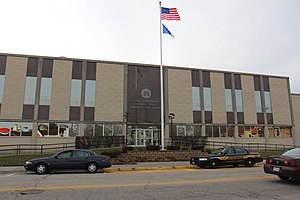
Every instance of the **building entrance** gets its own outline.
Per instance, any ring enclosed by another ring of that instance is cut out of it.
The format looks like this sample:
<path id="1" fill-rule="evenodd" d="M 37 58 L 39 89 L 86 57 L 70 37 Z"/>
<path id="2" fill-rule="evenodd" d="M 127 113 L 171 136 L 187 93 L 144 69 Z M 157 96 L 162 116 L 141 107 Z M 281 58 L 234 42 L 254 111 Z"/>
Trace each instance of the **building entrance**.
<path id="1" fill-rule="evenodd" d="M 127 145 L 132 146 L 137 146 L 156 145 L 160 145 L 160 129 L 152 128 L 145 128 L 129 127 L 127 131 Z"/>

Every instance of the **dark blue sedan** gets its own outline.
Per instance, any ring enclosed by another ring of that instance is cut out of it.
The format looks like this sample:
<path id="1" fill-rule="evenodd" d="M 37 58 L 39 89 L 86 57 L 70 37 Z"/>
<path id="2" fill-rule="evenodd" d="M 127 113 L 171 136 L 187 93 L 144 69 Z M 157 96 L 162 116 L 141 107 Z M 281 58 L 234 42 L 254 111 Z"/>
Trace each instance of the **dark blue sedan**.
<path id="1" fill-rule="evenodd" d="M 78 149 L 74 149 L 72 150 L 66 150 L 58 153 L 52 156 L 45 158 L 41 158 L 29 160 L 25 163 L 24 167 L 26 171 L 33 171 L 39 174 L 44 174 L 52 171 L 53 170 L 85 170 L 91 173 L 95 173 L 100 169 L 107 168 L 111 167 L 110 157 L 102 155 L 98 155 L 94 152 L 90 150 Z"/>

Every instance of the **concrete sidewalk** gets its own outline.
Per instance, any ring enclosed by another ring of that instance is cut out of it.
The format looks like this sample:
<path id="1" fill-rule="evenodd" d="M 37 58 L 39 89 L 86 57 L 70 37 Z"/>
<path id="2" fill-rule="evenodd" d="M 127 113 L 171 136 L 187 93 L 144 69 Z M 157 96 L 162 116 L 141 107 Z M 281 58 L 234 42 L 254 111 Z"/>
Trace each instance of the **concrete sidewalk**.
<path id="1" fill-rule="evenodd" d="M 189 161 L 179 161 L 177 162 L 140 162 L 135 164 L 119 165 L 113 165 L 111 166 L 113 167 L 104 169 L 104 172 L 108 172 L 106 173 L 117 171 L 134 171 L 153 170 L 161 170 L 180 169 L 190 169 L 199 168 L 196 166 L 190 165 Z M 0 167 L 0 174 L 14 173 L 21 172 L 25 172 L 25 170 L 23 166 L 12 166 L 8 167 Z"/>

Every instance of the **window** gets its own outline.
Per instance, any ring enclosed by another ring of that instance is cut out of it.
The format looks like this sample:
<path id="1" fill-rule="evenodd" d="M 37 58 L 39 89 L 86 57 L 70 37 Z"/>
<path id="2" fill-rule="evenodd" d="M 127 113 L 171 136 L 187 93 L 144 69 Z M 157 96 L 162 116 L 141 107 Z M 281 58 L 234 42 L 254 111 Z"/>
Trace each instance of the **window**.
<path id="1" fill-rule="evenodd" d="M 73 79 L 72 78 L 71 87 L 71 99 L 70 106 L 80 106 L 81 102 L 81 86 L 82 82 L 81 80 Z"/>
<path id="2" fill-rule="evenodd" d="M 255 95 L 256 105 L 256 111 L 258 112 L 262 112 L 262 107 L 261 100 L 260 91 L 255 91 Z"/>
<path id="3" fill-rule="evenodd" d="M 211 88 L 203 88 L 204 96 L 204 110 L 207 111 L 212 111 L 211 102 Z"/>
<path id="4" fill-rule="evenodd" d="M 92 80 L 86 80 L 86 84 L 85 97 L 85 106 L 88 107 L 95 107 L 95 101 L 96 85 L 96 81 Z"/>
<path id="5" fill-rule="evenodd" d="M 76 151 L 78 150 L 74 151 L 73 152 L 73 156 L 71 157 L 85 157 L 90 156 L 89 152 L 80 150 Z"/>
<path id="6" fill-rule="evenodd" d="M 193 111 L 199 111 L 201 110 L 200 97 L 200 87 L 192 87 L 192 91 L 193 105 Z"/>
<path id="7" fill-rule="evenodd" d="M 38 136 L 43 137 L 74 137 L 79 135 L 79 124 L 75 123 L 71 124 L 72 123 L 38 123 Z"/>
<path id="8" fill-rule="evenodd" d="M 232 97 L 232 90 L 230 89 L 225 89 L 225 93 L 226 105 L 226 111 L 229 112 L 233 112 L 233 108 Z"/>
<path id="9" fill-rule="evenodd" d="M 264 92 L 265 102 L 266 113 L 272 113 L 272 108 L 271 103 L 270 92 Z"/>
<path id="10" fill-rule="evenodd" d="M 239 147 L 235 147 L 235 153 L 238 154 L 247 154 L 247 153 L 244 149 Z"/>
<path id="11" fill-rule="evenodd" d="M 0 105 L 2 103 L 3 99 L 4 86 L 5 76 L 4 75 L 0 75 Z"/>
<path id="12" fill-rule="evenodd" d="M 64 152 L 57 155 L 57 158 L 63 159 L 64 158 L 70 158 L 72 153 L 71 151 L 66 151 L 68 152 Z"/>
<path id="13" fill-rule="evenodd" d="M 268 127 L 269 137 L 284 138 L 288 138 L 292 137 L 291 131 L 291 127 Z"/>
<path id="14" fill-rule="evenodd" d="M 30 105 L 34 105 L 35 103 L 36 86 L 37 78 L 35 77 L 26 77 L 25 91 L 24 104 Z"/>
<path id="15" fill-rule="evenodd" d="M 52 82 L 52 78 L 42 78 L 41 81 L 41 85 L 40 100 L 39 104 L 42 105 L 50 105 L 51 94 Z"/>
<path id="16" fill-rule="evenodd" d="M 242 94 L 242 90 L 235 90 L 236 100 L 236 106 L 237 112 L 243 112 L 243 101 Z"/>

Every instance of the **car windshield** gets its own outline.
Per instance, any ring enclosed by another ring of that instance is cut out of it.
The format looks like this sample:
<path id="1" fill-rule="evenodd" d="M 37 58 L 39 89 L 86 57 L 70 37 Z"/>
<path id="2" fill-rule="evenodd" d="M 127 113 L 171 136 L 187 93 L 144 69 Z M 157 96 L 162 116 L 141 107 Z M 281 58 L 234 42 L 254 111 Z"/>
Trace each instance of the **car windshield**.
<path id="1" fill-rule="evenodd" d="M 297 149 L 292 149 L 282 154 L 282 155 L 287 156 L 296 157 L 300 157 L 300 148 L 295 148 Z"/>
<path id="2" fill-rule="evenodd" d="M 223 148 L 218 148 L 220 149 L 213 150 L 212 153 L 213 154 L 219 154 L 225 149 Z"/>

